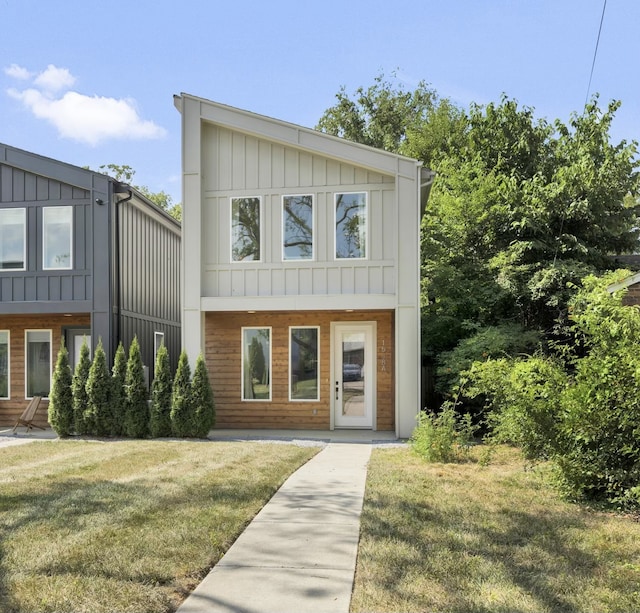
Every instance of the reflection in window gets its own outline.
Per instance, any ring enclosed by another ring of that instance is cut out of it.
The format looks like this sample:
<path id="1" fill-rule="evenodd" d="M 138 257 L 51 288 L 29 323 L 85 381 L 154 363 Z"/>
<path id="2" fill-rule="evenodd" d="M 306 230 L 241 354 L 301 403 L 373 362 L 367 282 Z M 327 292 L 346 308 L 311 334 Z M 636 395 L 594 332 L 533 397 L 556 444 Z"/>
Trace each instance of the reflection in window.
<path id="1" fill-rule="evenodd" d="M 0 269 L 5 270 L 25 270 L 26 218 L 26 209 L 22 208 L 0 210 Z"/>
<path id="2" fill-rule="evenodd" d="M 238 262 L 243 261 L 257 261 L 261 260 L 260 241 L 260 197 L 252 197 L 248 198 L 231 198 L 231 237 L 232 261 Z"/>
<path id="3" fill-rule="evenodd" d="M 72 229 L 73 207 L 69 206 L 61 207 L 43 207 L 43 269 L 72 269 Z"/>
<path id="4" fill-rule="evenodd" d="M 0 331 L 0 398 L 9 398 L 9 331 Z"/>
<path id="5" fill-rule="evenodd" d="M 283 259 L 288 260 L 304 260 L 313 258 L 313 197 L 309 195 L 283 196 Z"/>
<path id="6" fill-rule="evenodd" d="M 366 228 L 367 220 L 366 193 L 337 193 L 336 198 L 336 258 L 366 258 Z"/>
<path id="7" fill-rule="evenodd" d="M 48 397 L 50 389 L 51 365 L 51 331 L 47 330 L 26 331 L 26 397 L 29 398 L 36 396 Z"/>
<path id="8" fill-rule="evenodd" d="M 318 327 L 303 327 L 301 328 L 290 328 L 290 400 L 319 400 L 318 351 Z"/>
<path id="9" fill-rule="evenodd" d="M 271 366 L 271 328 L 242 328 L 242 400 L 271 400 L 271 384 L 270 380 Z"/>

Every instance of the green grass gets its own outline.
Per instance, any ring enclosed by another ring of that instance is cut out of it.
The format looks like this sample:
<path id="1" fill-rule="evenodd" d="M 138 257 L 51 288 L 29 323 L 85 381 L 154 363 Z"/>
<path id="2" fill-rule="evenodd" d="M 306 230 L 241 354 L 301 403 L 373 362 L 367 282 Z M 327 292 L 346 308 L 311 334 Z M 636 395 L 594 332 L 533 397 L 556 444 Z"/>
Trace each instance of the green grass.
<path id="1" fill-rule="evenodd" d="M 536 612 L 567 612 L 596 613 L 640 611 L 640 524 L 637 517 L 611 515 L 564 502 L 546 483 L 542 471 L 525 471 L 517 451 L 499 446 L 490 465 L 484 467 L 477 460 L 483 452 L 476 447 L 469 462 L 462 464 L 427 464 L 408 449 L 374 450 L 369 468 L 354 593 L 351 605 L 351 612 Z"/>
<path id="2" fill-rule="evenodd" d="M 275 444 L 136 441 L 106 442 L 51 441 L 0 449 L 0 612 L 5 613 L 108 613 L 166 613 L 174 610 L 180 601 L 195 587 L 289 474 L 317 453 L 318 449 Z"/>

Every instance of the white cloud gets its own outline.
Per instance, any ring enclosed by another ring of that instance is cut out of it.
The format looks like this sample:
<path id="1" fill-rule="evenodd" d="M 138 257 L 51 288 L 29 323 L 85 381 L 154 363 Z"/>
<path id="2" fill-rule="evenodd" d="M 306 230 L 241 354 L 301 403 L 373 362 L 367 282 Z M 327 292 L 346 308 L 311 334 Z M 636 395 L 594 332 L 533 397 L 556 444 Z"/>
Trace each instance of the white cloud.
<path id="1" fill-rule="evenodd" d="M 141 119 L 133 99 L 119 99 L 101 96 L 90 96 L 74 91 L 69 91 L 76 80 L 68 69 L 49 65 L 47 69 L 35 76 L 32 81 L 33 87 L 20 90 L 15 88 L 7 90 L 8 95 L 19 101 L 37 118 L 45 120 L 54 126 L 62 137 L 94 146 L 108 140 L 133 140 L 161 138 L 166 135 L 166 130 L 151 121 Z M 16 79 L 26 80 L 34 77 L 27 70 L 15 64 L 5 69 L 5 73 Z"/>

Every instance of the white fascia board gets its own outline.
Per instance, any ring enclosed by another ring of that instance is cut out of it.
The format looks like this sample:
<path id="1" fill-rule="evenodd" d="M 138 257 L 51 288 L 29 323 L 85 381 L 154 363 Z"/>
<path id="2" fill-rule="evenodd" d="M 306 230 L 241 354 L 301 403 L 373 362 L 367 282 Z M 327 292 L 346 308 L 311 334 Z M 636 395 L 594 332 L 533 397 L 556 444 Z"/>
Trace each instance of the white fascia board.
<path id="1" fill-rule="evenodd" d="M 268 296 L 256 297 L 202 297 L 200 303 L 201 310 L 207 312 L 230 311 L 305 311 L 350 310 L 391 310 L 397 308 L 397 298 L 392 295 L 349 294 L 345 295 Z"/>
<path id="2" fill-rule="evenodd" d="M 183 98 L 191 98 L 200 102 L 200 119 L 225 127 L 310 152 L 321 154 L 385 174 L 405 176 L 415 178 L 415 168 L 423 165 L 419 161 L 340 138 L 307 128 L 272 118 L 260 115 L 183 93 L 179 105 L 183 106 Z"/>
<path id="3" fill-rule="evenodd" d="M 626 289 L 630 286 L 640 282 L 640 272 L 638 272 L 616 283 L 610 285 L 606 288 L 611 294 L 622 289 Z"/>

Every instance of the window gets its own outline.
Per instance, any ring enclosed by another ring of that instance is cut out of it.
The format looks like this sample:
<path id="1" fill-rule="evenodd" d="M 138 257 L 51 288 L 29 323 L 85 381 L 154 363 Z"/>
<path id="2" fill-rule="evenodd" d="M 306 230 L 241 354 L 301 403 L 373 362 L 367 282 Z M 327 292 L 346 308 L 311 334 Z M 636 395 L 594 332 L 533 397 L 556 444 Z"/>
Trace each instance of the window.
<path id="1" fill-rule="evenodd" d="M 26 397 L 29 398 L 36 396 L 48 397 L 50 391 L 51 369 L 51 330 L 26 330 Z"/>
<path id="2" fill-rule="evenodd" d="M 367 257 L 366 243 L 367 235 L 367 214 L 366 193 L 360 192 L 358 193 L 338 193 L 335 197 L 335 224 L 336 230 L 335 253 L 337 259 L 349 258 L 356 259 L 363 259 Z"/>
<path id="3" fill-rule="evenodd" d="M 292 196 L 283 196 L 283 260 L 308 260 L 313 259 L 313 197 L 309 195 L 296 195 Z"/>
<path id="4" fill-rule="evenodd" d="M 271 328 L 242 328 L 242 400 L 248 401 L 255 400 L 271 400 Z"/>
<path id="5" fill-rule="evenodd" d="M 0 210 L 0 269 L 5 270 L 26 270 L 26 209 L 22 208 L 13 208 Z"/>
<path id="6" fill-rule="evenodd" d="M 290 377 L 289 400 L 308 400 L 315 401 L 319 400 L 318 344 L 319 332 L 319 327 L 299 327 L 290 329 Z"/>
<path id="7" fill-rule="evenodd" d="M 160 348 L 164 343 L 164 332 L 154 331 L 154 364 L 157 357 L 157 354 Z"/>
<path id="8" fill-rule="evenodd" d="M 248 198 L 231 198 L 231 258 L 233 262 L 254 261 L 261 261 L 261 249 L 260 240 L 261 236 L 260 211 L 261 202 L 259 197 L 252 197 Z"/>
<path id="9" fill-rule="evenodd" d="M 72 242 L 73 206 L 62 206 L 60 207 L 43 207 L 43 269 L 72 269 Z"/>
<path id="10" fill-rule="evenodd" d="M 10 388 L 9 375 L 10 371 L 9 362 L 9 331 L 0 331 L 0 398 L 7 399 L 11 396 L 9 392 Z"/>

